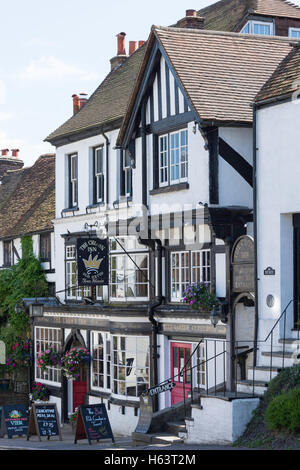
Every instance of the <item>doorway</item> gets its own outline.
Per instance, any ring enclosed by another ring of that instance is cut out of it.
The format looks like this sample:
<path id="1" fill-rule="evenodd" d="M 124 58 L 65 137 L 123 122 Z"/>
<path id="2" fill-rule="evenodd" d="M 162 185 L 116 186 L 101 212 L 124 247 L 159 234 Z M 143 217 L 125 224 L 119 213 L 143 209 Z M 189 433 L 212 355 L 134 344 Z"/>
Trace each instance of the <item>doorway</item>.
<path id="1" fill-rule="evenodd" d="M 191 391 L 191 370 L 191 366 L 190 362 L 187 366 L 187 370 L 181 372 L 185 364 L 190 360 L 191 354 L 192 345 L 187 343 L 183 343 L 171 342 L 171 373 L 172 379 L 176 385 L 171 392 L 171 405 L 173 405 L 184 400 L 184 397 L 187 398 Z"/>

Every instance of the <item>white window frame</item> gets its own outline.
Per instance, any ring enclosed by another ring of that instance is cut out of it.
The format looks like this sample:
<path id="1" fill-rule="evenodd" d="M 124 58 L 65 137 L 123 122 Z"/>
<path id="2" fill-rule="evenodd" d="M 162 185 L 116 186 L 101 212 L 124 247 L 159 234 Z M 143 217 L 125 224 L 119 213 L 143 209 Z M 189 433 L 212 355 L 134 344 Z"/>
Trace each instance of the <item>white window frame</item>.
<path id="1" fill-rule="evenodd" d="M 289 37 L 294 38 L 300 38 L 300 28 L 290 27 L 289 28 Z M 294 31 L 298 33 L 299 33 L 299 37 L 298 35 L 296 36 L 292 36 L 292 34 Z"/>
<path id="2" fill-rule="evenodd" d="M 37 367 L 37 350 L 39 344 L 39 352 L 45 351 L 50 345 L 53 345 L 56 351 L 61 351 L 62 329 L 58 328 L 39 326 L 35 326 L 34 356 L 35 358 L 35 380 L 46 384 L 53 385 L 61 387 L 61 366 L 49 366 L 47 372 L 42 372 L 40 368 Z M 50 331 L 54 332 L 55 331 L 60 338 L 57 340 L 48 338 Z M 44 329 L 44 337 L 47 330 L 47 338 L 37 338 L 38 334 L 37 335 L 38 328 L 40 331 Z M 57 375 L 57 380 L 53 380 L 49 379 L 49 375 Z"/>
<path id="3" fill-rule="evenodd" d="M 104 148 L 103 146 L 99 146 L 94 149 L 94 159 L 95 181 L 95 189 L 96 201 L 94 202 L 99 203 L 104 202 L 105 186 L 104 162 Z M 100 159 L 100 169 L 98 166 L 98 155 Z"/>
<path id="4" fill-rule="evenodd" d="M 70 156 L 70 174 L 71 194 L 71 202 L 70 200 L 71 207 L 76 207 L 78 204 L 77 198 L 78 192 L 78 156 L 77 154 L 73 154 L 71 155 Z"/>
<path id="5" fill-rule="evenodd" d="M 188 284 L 196 282 L 204 282 L 211 283 L 211 249 L 202 249 L 204 250 L 182 251 L 174 251 L 170 253 L 170 296 L 171 302 L 181 302 L 184 296 L 183 293 Z M 174 268 L 178 274 L 178 278 L 173 279 L 173 257 L 177 255 L 179 262 L 178 267 Z M 179 284 L 180 294 L 180 298 L 173 296 L 173 286 Z M 193 259 L 194 255 L 199 255 L 200 264 L 194 264 Z M 188 258 L 188 266 L 182 264 L 182 258 L 183 254 L 187 260 Z M 195 270 L 199 270 L 200 276 L 195 276 Z"/>
<path id="6" fill-rule="evenodd" d="M 76 248 L 76 244 L 68 244 L 65 248 L 65 267 L 66 271 L 65 276 L 66 284 L 65 289 L 66 287 L 66 296 L 67 300 L 82 300 L 82 297 L 90 297 L 91 293 L 91 287 L 87 286 L 81 287 L 77 287 L 77 269 Z M 75 285 L 73 284 L 72 279 L 75 275 Z M 75 272 L 73 271 L 75 267 Z"/>
<path id="7" fill-rule="evenodd" d="M 110 333 L 99 331 L 91 331 L 91 350 L 92 354 L 91 369 L 91 390 L 99 390 L 103 391 L 110 392 L 112 387 L 111 364 L 111 349 L 112 351 L 111 342 L 111 337 Z M 103 387 L 93 384 L 94 374 L 94 367 L 96 361 L 96 368 L 97 370 L 96 375 L 103 375 Z M 97 358 L 95 351 L 100 346 L 98 341 L 96 341 L 98 335 L 102 335 L 103 352 L 102 359 Z M 100 373 L 100 368 L 98 363 L 103 362 L 103 374 Z M 108 347 L 108 342 L 109 344 L 109 350 Z"/>
<path id="8" fill-rule="evenodd" d="M 270 34 L 266 35 L 262 34 L 262 35 L 267 36 L 273 36 L 275 33 L 274 23 L 272 22 L 261 21 L 253 20 L 249 20 L 244 26 L 241 31 L 242 34 L 255 34 L 254 31 L 255 24 L 256 25 L 270 26 Z M 248 25 L 249 27 L 249 33 L 244 32 L 244 30 Z"/>
<path id="9" fill-rule="evenodd" d="M 131 161 L 129 155 L 127 151 L 124 151 L 122 157 L 122 167 L 124 174 L 124 196 L 128 198 L 132 196 L 132 166 Z"/>
<path id="10" fill-rule="evenodd" d="M 133 239 L 133 237 L 118 237 L 124 240 L 125 243 L 125 248 L 128 254 L 123 251 L 121 247 L 117 243 L 115 249 L 110 248 L 110 272 L 109 295 L 110 302 L 126 302 L 149 301 L 149 271 L 150 270 L 149 263 L 149 252 L 145 247 L 139 246 L 136 242 L 134 247 L 130 248 L 131 247 L 126 246 L 126 242 L 130 239 Z M 130 257 L 135 261 L 136 256 L 141 255 L 146 256 L 147 262 L 147 268 L 142 269 L 143 282 L 135 282 L 134 286 L 141 285 L 146 286 L 147 290 L 147 296 L 144 297 L 140 296 L 134 296 L 126 297 L 125 292 L 126 294 L 126 272 L 130 271 L 126 269 L 127 263 L 132 264 L 133 268 L 131 269 L 132 273 L 136 273 L 138 269 L 131 260 Z M 113 258 L 122 258 L 123 262 L 123 282 L 113 282 L 112 275 L 115 270 L 117 276 L 118 268 L 112 269 L 112 264 Z M 112 290 L 113 286 L 116 286 L 116 289 L 122 287 L 121 284 L 123 285 L 124 296 L 112 296 Z M 111 238 L 111 244 L 115 241 Z"/>
<path id="11" fill-rule="evenodd" d="M 159 135 L 159 147 L 158 151 L 159 159 L 159 187 L 164 187 L 188 181 L 188 129 L 184 128 L 167 134 Z M 173 136 L 178 136 L 179 141 L 178 146 L 172 146 L 172 140 Z M 178 168 L 178 178 L 172 176 L 172 170 Z M 185 133 L 185 145 L 182 144 L 182 133 Z M 182 155 L 183 149 L 185 152 L 185 159 L 182 161 Z M 178 159 L 172 157 L 178 153 Z M 182 175 L 184 167 L 185 176 Z"/>

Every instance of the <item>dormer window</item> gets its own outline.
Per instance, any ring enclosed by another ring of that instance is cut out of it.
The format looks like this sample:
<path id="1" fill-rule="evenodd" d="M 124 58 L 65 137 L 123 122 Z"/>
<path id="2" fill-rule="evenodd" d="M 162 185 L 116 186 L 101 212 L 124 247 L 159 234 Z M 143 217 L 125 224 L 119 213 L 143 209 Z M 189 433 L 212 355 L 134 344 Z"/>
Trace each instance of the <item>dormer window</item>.
<path id="1" fill-rule="evenodd" d="M 289 30 L 289 37 L 296 38 L 300 38 L 300 28 L 294 28 L 290 27 Z"/>
<path id="2" fill-rule="evenodd" d="M 241 33 L 246 34 L 267 35 L 274 35 L 275 33 L 274 28 L 274 24 L 271 22 L 260 21 L 250 20 L 252 21 L 248 21 L 241 31 Z"/>

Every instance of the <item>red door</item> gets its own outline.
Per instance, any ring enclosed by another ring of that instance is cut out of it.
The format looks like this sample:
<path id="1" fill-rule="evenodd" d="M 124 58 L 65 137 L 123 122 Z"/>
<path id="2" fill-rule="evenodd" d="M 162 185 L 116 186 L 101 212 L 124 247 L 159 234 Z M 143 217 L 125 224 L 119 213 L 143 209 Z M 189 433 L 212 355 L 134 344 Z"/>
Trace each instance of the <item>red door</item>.
<path id="1" fill-rule="evenodd" d="M 85 372 L 84 368 L 81 368 L 80 375 L 81 376 L 77 379 L 73 381 L 73 411 L 75 411 L 75 409 L 81 405 L 85 404 L 84 403 L 85 396 L 87 392 L 87 384 L 85 376 Z"/>
<path id="2" fill-rule="evenodd" d="M 186 399 L 191 391 L 191 370 L 185 370 L 181 373 L 182 370 L 189 360 L 191 355 L 191 344 L 179 343 L 171 343 L 171 373 L 172 379 L 176 385 L 173 389 L 171 393 L 171 404 L 173 405 L 183 400 L 185 395 Z M 191 365 L 189 362 L 185 369 L 190 369 Z"/>

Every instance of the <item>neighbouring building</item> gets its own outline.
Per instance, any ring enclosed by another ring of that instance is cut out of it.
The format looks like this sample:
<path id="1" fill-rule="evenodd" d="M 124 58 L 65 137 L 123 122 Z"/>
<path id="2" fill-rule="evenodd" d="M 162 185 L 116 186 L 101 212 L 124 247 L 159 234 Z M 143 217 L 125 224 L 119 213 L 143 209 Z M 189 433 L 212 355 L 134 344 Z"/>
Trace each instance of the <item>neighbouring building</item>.
<path id="1" fill-rule="evenodd" d="M 25 236 L 31 236 L 35 255 L 41 259 L 51 295 L 55 294 L 54 233 L 52 221 L 55 214 L 55 155 L 47 154 L 40 156 L 31 167 L 24 167 L 23 161 L 18 156 L 18 150 L 13 151 L 13 156 L 8 156 L 8 150 L 4 149 L 0 158 L 0 267 L 4 269 L 13 265 L 22 257 L 21 248 L 21 239 Z"/>
<path id="2" fill-rule="evenodd" d="M 291 365 L 298 357 L 299 341 L 299 259 L 300 201 L 297 185 L 300 172 L 298 158 L 300 149 L 298 136 L 299 112 L 299 96 L 300 52 L 299 45 L 296 44 L 258 94 L 255 101 L 254 114 L 256 131 L 255 136 L 255 201 L 257 244 L 257 305 L 259 320 L 258 336 L 260 352 L 258 359 L 258 369 L 264 369 L 270 359 L 271 345 L 274 352 L 271 371 L 269 366 L 265 372 L 269 377 L 276 374 L 281 367 Z M 267 338 L 269 331 L 275 326 L 272 337 Z"/>

